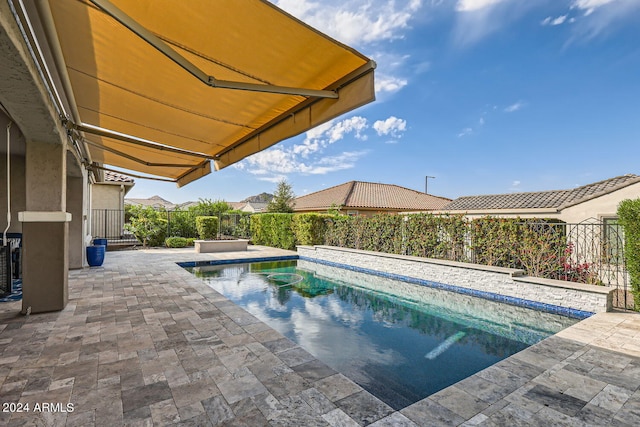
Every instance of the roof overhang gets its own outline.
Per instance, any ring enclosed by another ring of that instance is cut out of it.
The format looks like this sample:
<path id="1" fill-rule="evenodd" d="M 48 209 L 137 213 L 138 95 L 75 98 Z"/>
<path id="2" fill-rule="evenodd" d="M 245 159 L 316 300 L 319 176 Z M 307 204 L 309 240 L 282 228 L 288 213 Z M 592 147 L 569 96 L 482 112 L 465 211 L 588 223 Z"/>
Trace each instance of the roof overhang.
<path id="1" fill-rule="evenodd" d="M 374 62 L 352 49 L 315 30 L 266 1 L 254 0 L 195 0 L 177 2 L 172 0 L 12 0 L 18 16 L 31 31 L 31 40 L 46 66 L 50 82 L 59 95 L 60 108 L 64 111 L 68 132 L 84 143 L 87 161 L 102 167 L 109 165 L 168 179 L 182 186 L 211 172 L 211 161 L 218 170 L 374 100 Z"/>
<path id="2" fill-rule="evenodd" d="M 511 216 L 526 215 L 535 215 L 548 214 L 553 215 L 559 213 L 559 210 L 555 208 L 523 208 L 521 209 L 501 209 L 467 210 L 435 210 L 433 213 L 441 214 L 464 215 L 493 216 L 507 215 Z"/>

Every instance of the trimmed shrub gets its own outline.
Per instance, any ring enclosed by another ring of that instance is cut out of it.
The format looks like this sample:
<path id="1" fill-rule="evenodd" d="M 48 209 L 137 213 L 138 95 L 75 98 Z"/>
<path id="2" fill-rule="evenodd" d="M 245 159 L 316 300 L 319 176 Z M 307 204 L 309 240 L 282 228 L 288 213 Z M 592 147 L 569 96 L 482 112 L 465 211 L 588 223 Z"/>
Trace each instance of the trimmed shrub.
<path id="1" fill-rule="evenodd" d="M 343 215 L 329 216 L 325 221 L 326 226 L 325 241 L 325 245 L 351 248 L 355 248 L 355 232 L 354 227 L 355 217 Z"/>
<path id="2" fill-rule="evenodd" d="M 138 240 L 143 244 L 143 247 L 152 246 L 162 246 L 165 240 L 167 228 L 166 211 L 157 211 L 151 207 L 133 206 L 128 206 L 127 211 L 128 223 L 125 224 L 125 229 L 133 233 Z"/>
<path id="3" fill-rule="evenodd" d="M 292 227 L 295 238 L 295 245 L 320 245 L 325 243 L 325 235 L 327 227 L 326 222 L 327 218 L 332 218 L 333 215 L 313 213 L 305 213 L 301 214 L 294 214 L 292 218 Z"/>
<path id="4" fill-rule="evenodd" d="M 625 200 L 620 203 L 618 210 L 619 224 L 624 228 L 625 245 L 624 252 L 627 270 L 630 277 L 631 291 L 634 297 L 635 310 L 640 312 L 640 199 Z"/>
<path id="5" fill-rule="evenodd" d="M 188 240 L 187 238 L 179 237 L 170 237 L 165 240 L 165 245 L 169 248 L 183 248 L 188 246 Z"/>
<path id="6" fill-rule="evenodd" d="M 292 229 L 292 220 L 293 214 L 283 213 L 263 213 L 251 216 L 251 225 L 252 239 L 255 244 L 281 248 L 290 250 L 294 249 L 296 244 L 295 235 Z"/>
<path id="7" fill-rule="evenodd" d="M 186 244 L 187 247 L 191 247 L 195 245 L 195 239 L 193 238 L 186 238 L 187 243 Z"/>
<path id="8" fill-rule="evenodd" d="M 215 239 L 218 231 L 218 218 L 214 216 L 197 216 L 195 220 L 196 222 L 196 227 L 198 234 L 199 238 L 203 240 L 211 240 Z"/>
<path id="9" fill-rule="evenodd" d="M 410 255 L 424 257 L 440 259 L 448 259 L 458 261 L 467 261 L 467 256 L 464 251 L 464 243 L 467 236 L 468 224 L 462 215 L 448 215 L 438 216 L 426 214 L 414 214 L 406 216 L 406 253 Z"/>

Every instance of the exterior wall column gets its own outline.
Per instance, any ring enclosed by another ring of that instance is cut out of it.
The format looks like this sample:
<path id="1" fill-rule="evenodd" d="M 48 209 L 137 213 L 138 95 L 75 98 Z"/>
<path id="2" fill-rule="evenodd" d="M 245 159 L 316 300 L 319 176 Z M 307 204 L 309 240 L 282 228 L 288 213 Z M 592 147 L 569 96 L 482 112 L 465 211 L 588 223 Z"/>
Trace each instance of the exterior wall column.
<path id="1" fill-rule="evenodd" d="M 67 210 L 72 216 L 69 225 L 69 269 L 78 269 L 82 268 L 84 264 L 85 240 L 84 224 L 85 220 L 84 209 L 84 179 L 81 177 L 75 177 L 67 176 L 67 191 L 66 198 Z"/>
<path id="2" fill-rule="evenodd" d="M 68 260 L 69 256 L 68 239 L 70 215 L 66 211 L 66 141 L 60 144 L 42 143 L 27 140 L 26 149 L 25 175 L 26 193 L 26 211 L 20 212 L 19 219 L 22 223 L 23 235 L 23 292 L 22 313 L 36 313 L 63 310 L 68 302 Z"/>

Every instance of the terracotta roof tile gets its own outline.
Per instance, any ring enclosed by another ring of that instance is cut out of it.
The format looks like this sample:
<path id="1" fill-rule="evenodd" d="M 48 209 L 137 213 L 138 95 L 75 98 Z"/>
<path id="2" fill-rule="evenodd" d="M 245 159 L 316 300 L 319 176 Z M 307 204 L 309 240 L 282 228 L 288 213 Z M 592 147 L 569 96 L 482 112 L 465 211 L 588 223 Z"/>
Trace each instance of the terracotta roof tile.
<path id="1" fill-rule="evenodd" d="M 294 210 L 298 211 L 309 210 L 325 210 L 333 206 L 341 206 L 345 208 L 364 208 L 388 210 L 436 210 L 440 209 L 451 201 L 450 199 L 434 196 L 396 185 L 356 181 L 352 181 L 296 198 Z"/>
<path id="2" fill-rule="evenodd" d="M 105 170 L 104 173 L 104 178 L 105 182 L 109 182 L 130 183 L 134 183 L 134 179 L 130 177 L 122 174 L 110 171 Z"/>
<path id="3" fill-rule="evenodd" d="M 513 193 L 493 195 L 465 196 L 457 199 L 445 206 L 443 210 L 454 211 L 488 210 L 497 209 L 519 209 L 548 208 L 563 209 L 588 200 L 611 192 L 635 183 L 640 182 L 640 175 L 627 174 L 583 186 L 573 189 L 523 193 Z"/>

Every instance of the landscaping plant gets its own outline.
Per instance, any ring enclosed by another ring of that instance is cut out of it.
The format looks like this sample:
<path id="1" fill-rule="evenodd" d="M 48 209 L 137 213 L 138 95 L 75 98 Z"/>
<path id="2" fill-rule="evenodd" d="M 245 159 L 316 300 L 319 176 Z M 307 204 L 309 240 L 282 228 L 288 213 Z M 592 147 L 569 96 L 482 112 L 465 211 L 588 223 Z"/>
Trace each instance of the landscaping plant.
<path id="1" fill-rule="evenodd" d="M 143 245 L 143 247 L 152 246 L 162 246 L 165 240 L 167 227 L 166 212 L 156 210 L 152 207 L 134 206 L 127 206 L 127 215 L 129 222 L 125 225 L 125 229 L 131 232 Z"/>
<path id="2" fill-rule="evenodd" d="M 618 210 L 619 224 L 624 228 L 625 248 L 624 252 L 627 270 L 629 274 L 632 293 L 634 297 L 634 306 L 636 311 L 640 311 L 640 198 L 632 200 L 625 200 L 620 203 Z"/>
<path id="3" fill-rule="evenodd" d="M 197 232 L 200 239 L 205 240 L 213 240 L 216 238 L 218 231 L 218 218 L 214 216 L 197 216 L 195 220 Z"/>

